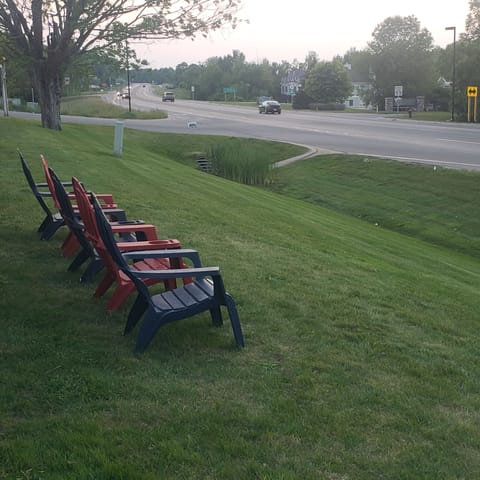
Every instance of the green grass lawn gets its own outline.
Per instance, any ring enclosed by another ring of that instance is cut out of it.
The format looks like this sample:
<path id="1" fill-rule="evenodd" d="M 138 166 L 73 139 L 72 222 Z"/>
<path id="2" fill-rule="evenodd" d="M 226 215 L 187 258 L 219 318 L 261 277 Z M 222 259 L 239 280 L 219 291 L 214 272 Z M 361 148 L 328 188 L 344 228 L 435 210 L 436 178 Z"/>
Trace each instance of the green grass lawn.
<path id="1" fill-rule="evenodd" d="M 275 175 L 276 181 L 267 187 L 273 191 L 345 213 L 379 227 L 396 231 L 473 256 L 480 257 L 480 172 L 451 170 L 418 164 L 409 164 L 351 155 L 323 155 L 311 159 L 294 163 L 276 170 Z"/>
<path id="2" fill-rule="evenodd" d="M 434 244 L 443 224 L 449 226 L 451 212 L 436 200 L 449 192 L 463 190 L 458 196 L 458 225 L 466 225 L 479 213 L 474 182 L 459 172 L 426 169 L 421 187 L 405 191 L 409 212 L 404 221 L 425 226 L 425 233 L 386 224 L 379 215 L 398 215 L 401 187 L 387 188 L 396 174 L 414 185 L 420 170 L 400 163 L 395 174 L 381 162 L 359 162 L 368 167 L 351 194 L 335 167 L 342 158 L 308 160 L 309 178 L 321 171 L 321 189 L 306 185 L 304 199 L 296 192 L 277 192 L 241 185 L 197 171 L 188 162 L 194 152 L 222 139 L 182 135 L 163 149 L 163 134 L 126 130 L 123 157 L 113 156 L 113 128 L 64 124 L 61 132 L 44 130 L 36 123 L 1 117 L 0 256 L 1 357 L 0 382 L 0 479 L 269 479 L 371 480 L 376 479 L 471 479 L 480 477 L 480 364 L 478 358 L 480 261 L 460 236 L 449 235 L 449 243 Z M 39 242 L 35 231 L 43 216 L 26 183 L 15 149 L 21 147 L 37 179 L 42 180 L 38 157 L 41 152 L 63 180 L 74 174 L 95 192 L 111 192 L 130 216 L 154 223 L 163 238 L 178 238 L 184 247 L 198 249 L 205 265 L 220 265 L 226 286 L 237 302 L 247 347 L 237 350 L 227 321 L 223 328 L 212 327 L 207 314 L 163 327 L 143 356 L 133 355 L 134 336 L 121 336 L 128 309 L 107 316 L 104 310 L 105 300 L 92 300 L 93 285 L 80 285 L 78 275 L 66 272 L 68 261 L 58 253 L 64 231 L 48 242 Z M 286 157 L 278 146 L 259 143 L 259 148 L 272 148 L 272 162 Z M 281 171 L 294 177 L 297 165 Z M 478 236 L 468 240 L 473 251 Z"/>

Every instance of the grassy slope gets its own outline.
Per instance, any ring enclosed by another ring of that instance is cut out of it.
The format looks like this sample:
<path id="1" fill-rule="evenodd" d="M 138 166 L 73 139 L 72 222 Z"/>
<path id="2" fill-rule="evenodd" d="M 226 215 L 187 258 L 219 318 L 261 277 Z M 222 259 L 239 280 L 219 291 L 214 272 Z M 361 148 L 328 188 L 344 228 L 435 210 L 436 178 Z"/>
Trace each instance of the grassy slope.
<path id="1" fill-rule="evenodd" d="M 480 258 L 480 246 L 478 240 L 480 236 L 480 176 L 479 172 L 456 171 L 417 164 L 408 164 L 365 157 L 341 155 L 327 155 L 296 163 L 277 170 L 275 183 L 267 187 L 276 192 L 330 208 L 364 220 L 381 227 L 397 231 Z"/>
<path id="2" fill-rule="evenodd" d="M 478 286 L 480 278 L 480 263 L 477 259 L 398 234 L 315 205 L 199 173 L 164 156 L 158 146 L 158 135 L 127 131 L 123 158 L 112 156 L 113 130 L 66 125 L 62 133 L 43 130 L 34 124 L 0 118 L 0 149 L 2 161 L 0 272 L 2 320 L 0 388 L 1 451 L 0 478 L 97 479 L 271 479 L 474 478 L 480 475 Z M 104 314 L 102 304 L 90 298 L 93 287 L 78 285 L 78 276 L 65 272 L 67 262 L 57 254 L 61 235 L 48 242 L 38 242 L 34 231 L 42 216 L 25 183 L 14 148 L 21 146 L 37 178 L 41 177 L 37 154 L 44 153 L 61 178 L 75 173 L 90 189 L 112 192 L 131 217 L 155 222 L 162 236 L 179 238 L 184 246 L 199 249 L 205 264 L 220 264 L 228 287 L 238 304 L 247 344 L 245 351 L 236 352 L 228 325 L 221 329 L 210 327 L 207 315 L 161 329 L 145 356 L 132 355 L 134 338 L 120 336 L 126 313 Z"/>

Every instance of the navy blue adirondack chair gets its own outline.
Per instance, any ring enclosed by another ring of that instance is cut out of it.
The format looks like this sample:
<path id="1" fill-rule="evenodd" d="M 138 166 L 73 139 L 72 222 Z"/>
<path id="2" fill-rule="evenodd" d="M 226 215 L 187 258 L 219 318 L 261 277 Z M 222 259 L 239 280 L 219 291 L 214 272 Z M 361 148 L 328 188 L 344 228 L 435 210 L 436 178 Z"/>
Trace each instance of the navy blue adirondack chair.
<path id="1" fill-rule="evenodd" d="M 209 311 L 214 325 L 219 326 L 223 323 L 221 306 L 226 306 L 228 311 L 235 340 L 238 347 L 244 347 L 244 339 L 238 314 L 234 300 L 225 290 L 219 267 L 202 267 L 198 253 L 194 250 L 183 249 L 173 250 L 142 251 L 122 253 L 118 250 L 111 228 L 94 195 L 92 195 L 98 229 L 105 246 L 118 266 L 134 283 L 138 294 L 130 312 L 124 334 L 128 334 L 143 317 L 138 333 L 135 351 L 142 352 L 146 349 L 161 326 L 179 320 L 191 317 L 202 312 Z M 180 258 L 189 258 L 193 264 L 193 268 L 139 271 L 130 267 L 128 260 L 135 260 L 148 258 Z M 188 283 L 179 288 L 152 295 L 142 279 L 152 278 L 165 279 L 190 277 L 194 279 L 192 283 Z"/>
<path id="2" fill-rule="evenodd" d="M 49 240 L 65 223 L 63 218 L 59 212 L 53 213 L 43 198 L 47 197 L 51 197 L 51 193 L 48 191 L 42 191 L 39 189 L 43 187 L 48 188 L 48 183 L 36 183 L 33 177 L 29 167 L 22 153 L 17 149 L 19 155 L 23 171 L 32 192 L 45 214 L 45 218 L 41 223 L 37 230 L 42 240 Z"/>
<path id="3" fill-rule="evenodd" d="M 86 262 L 90 261 L 86 269 L 80 277 L 81 283 L 90 281 L 103 267 L 103 262 L 85 235 L 85 228 L 82 221 L 79 216 L 74 210 L 68 194 L 64 186 L 54 171 L 49 166 L 49 173 L 52 180 L 59 205 L 62 218 L 72 234 L 77 238 L 80 249 L 68 267 L 68 271 L 75 271 Z"/>

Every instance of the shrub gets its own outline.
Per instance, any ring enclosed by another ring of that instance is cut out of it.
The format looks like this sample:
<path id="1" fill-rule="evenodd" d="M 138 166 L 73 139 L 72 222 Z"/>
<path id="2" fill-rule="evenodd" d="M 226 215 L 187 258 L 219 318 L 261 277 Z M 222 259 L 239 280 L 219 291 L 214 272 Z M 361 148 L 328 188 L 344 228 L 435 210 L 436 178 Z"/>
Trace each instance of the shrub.
<path id="1" fill-rule="evenodd" d="M 303 90 L 301 90 L 297 92 L 297 93 L 293 98 L 293 105 L 292 105 L 294 109 L 307 109 L 309 104 L 314 100 L 306 94 Z"/>
<path id="2" fill-rule="evenodd" d="M 258 153 L 255 149 L 245 145 L 239 148 L 238 145 L 215 144 L 211 146 L 208 155 L 211 161 L 211 172 L 215 175 L 248 185 L 264 185 L 272 182 L 274 166 L 272 164 L 270 158 L 264 156 Z"/>
<path id="3" fill-rule="evenodd" d="M 323 111 L 330 110 L 338 111 L 345 110 L 345 104 L 341 103 L 310 103 L 307 107 L 311 110 L 321 110 Z"/>

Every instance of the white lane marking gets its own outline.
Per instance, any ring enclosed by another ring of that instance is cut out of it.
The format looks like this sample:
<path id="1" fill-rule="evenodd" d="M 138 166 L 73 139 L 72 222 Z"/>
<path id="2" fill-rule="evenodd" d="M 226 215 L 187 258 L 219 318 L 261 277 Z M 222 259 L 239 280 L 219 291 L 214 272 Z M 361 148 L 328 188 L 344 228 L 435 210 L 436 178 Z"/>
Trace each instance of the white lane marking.
<path id="1" fill-rule="evenodd" d="M 451 139 L 439 138 L 436 139 L 436 140 L 448 142 L 457 143 L 463 143 L 480 145 L 480 142 L 468 141 Z"/>

